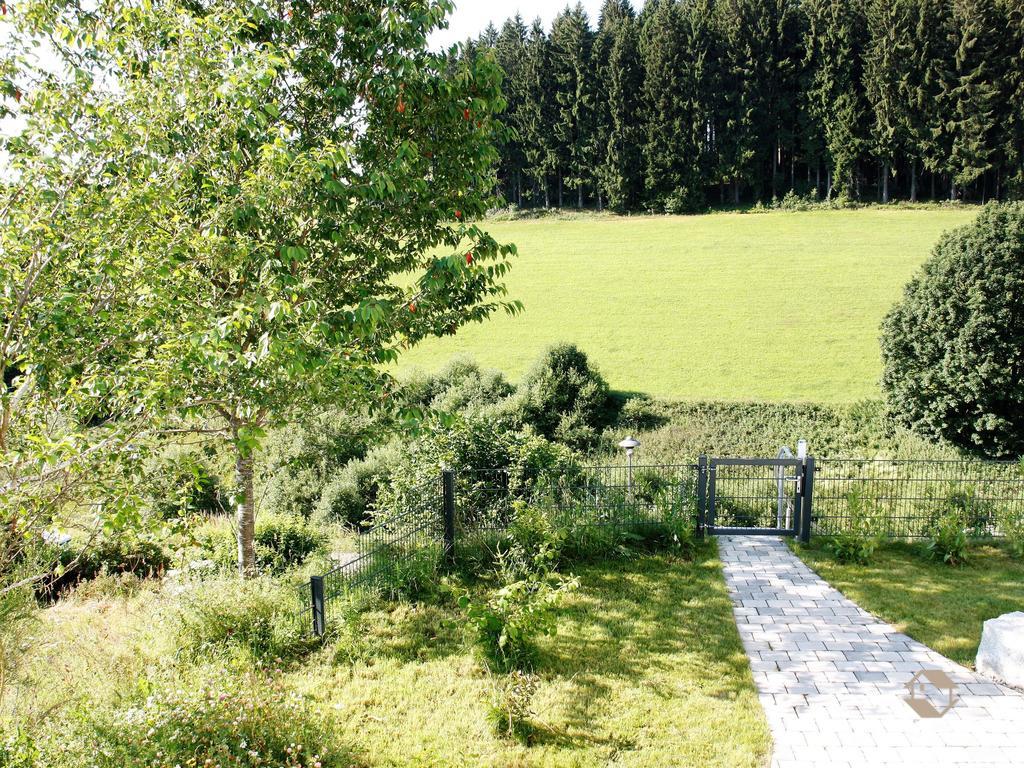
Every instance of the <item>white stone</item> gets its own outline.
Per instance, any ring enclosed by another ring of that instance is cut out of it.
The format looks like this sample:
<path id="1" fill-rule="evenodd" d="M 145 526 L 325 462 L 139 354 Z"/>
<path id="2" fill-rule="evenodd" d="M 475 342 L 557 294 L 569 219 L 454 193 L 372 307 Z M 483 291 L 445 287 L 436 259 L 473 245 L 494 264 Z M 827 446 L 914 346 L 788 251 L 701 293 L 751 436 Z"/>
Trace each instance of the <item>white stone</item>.
<path id="1" fill-rule="evenodd" d="M 976 660 L 976 667 L 979 672 L 1016 688 L 1024 689 L 1024 612 L 1016 611 L 984 622 L 982 636 Z"/>

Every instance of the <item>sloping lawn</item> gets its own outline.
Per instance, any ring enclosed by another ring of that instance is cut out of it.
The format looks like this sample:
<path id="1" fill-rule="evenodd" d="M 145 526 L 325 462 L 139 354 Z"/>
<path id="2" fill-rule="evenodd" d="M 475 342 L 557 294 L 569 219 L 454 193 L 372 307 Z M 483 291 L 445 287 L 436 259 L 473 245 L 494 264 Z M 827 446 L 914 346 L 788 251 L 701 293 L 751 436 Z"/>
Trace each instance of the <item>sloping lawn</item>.
<path id="1" fill-rule="evenodd" d="M 460 329 L 455 336 L 423 341 L 402 355 L 402 365 L 436 369 L 457 353 L 466 353 L 518 380 L 548 344 L 565 341 L 580 345 L 613 387 L 667 398 L 847 403 L 878 396 L 881 363 L 878 340 L 880 322 L 944 231 L 971 221 L 979 209 L 968 207 L 922 210 L 883 207 L 840 211 L 776 212 L 759 215 L 724 213 L 690 216 L 590 216 L 482 223 L 499 241 L 516 243 L 519 254 L 508 277 L 509 296 L 524 301 L 525 311 L 515 318 L 502 315 Z"/>
<path id="2" fill-rule="evenodd" d="M 771 742 L 733 619 L 719 564 L 710 547 L 694 564 L 656 555 L 577 568 L 582 583 L 563 611 L 556 636 L 544 640 L 537 670 L 540 682 L 534 701 L 535 734 L 526 745 L 495 736 L 485 718 L 495 682 L 482 669 L 455 617 L 436 607 L 406 608 L 365 618 L 363 627 L 328 651 L 344 655 L 361 646 L 374 656 L 353 666 L 325 664 L 293 674 L 293 682 L 332 712 L 343 741 L 372 766 L 764 766 Z"/>
<path id="3" fill-rule="evenodd" d="M 1004 549 L 988 544 L 973 547 L 968 565 L 957 568 L 924 558 L 921 544 L 891 543 L 879 549 L 869 565 L 839 564 L 824 548 L 824 541 L 820 539 L 806 547 L 794 545 L 794 551 L 817 573 L 861 606 L 917 640 L 959 663 L 973 668 L 984 621 L 1007 612 L 1024 610 L 1024 562 L 1010 558 Z"/>

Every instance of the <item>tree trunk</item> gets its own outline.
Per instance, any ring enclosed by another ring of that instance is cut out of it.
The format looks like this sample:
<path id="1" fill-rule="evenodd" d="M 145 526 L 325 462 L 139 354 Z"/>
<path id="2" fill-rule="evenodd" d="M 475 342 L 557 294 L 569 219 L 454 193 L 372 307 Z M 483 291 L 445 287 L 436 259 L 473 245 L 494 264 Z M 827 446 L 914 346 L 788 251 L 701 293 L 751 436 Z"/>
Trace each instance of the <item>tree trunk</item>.
<path id="1" fill-rule="evenodd" d="M 889 180 L 890 170 L 888 162 L 884 162 L 882 165 L 882 200 L 883 204 L 887 204 L 889 201 Z"/>
<path id="2" fill-rule="evenodd" d="M 560 209 L 564 206 L 563 189 L 563 179 L 560 171 L 558 174 L 558 208 Z"/>
<path id="3" fill-rule="evenodd" d="M 816 197 L 820 196 L 821 188 L 821 166 L 820 159 L 816 159 L 815 194 Z"/>
<path id="4" fill-rule="evenodd" d="M 955 177 L 951 175 L 950 180 L 950 201 L 956 201 L 957 197 L 957 187 Z"/>
<path id="5" fill-rule="evenodd" d="M 598 188 L 597 192 L 596 201 L 598 213 L 599 212 L 603 211 L 603 197 L 600 188 Z"/>
<path id="6" fill-rule="evenodd" d="M 517 207 L 522 208 L 522 188 L 521 171 L 517 170 L 516 175 L 516 191 Z"/>
<path id="7" fill-rule="evenodd" d="M 740 189 L 739 178 L 735 176 L 733 184 L 733 200 L 735 205 L 740 205 Z"/>
<path id="8" fill-rule="evenodd" d="M 826 183 L 827 187 L 826 192 L 826 200 L 830 201 L 832 197 L 833 188 L 832 177 L 832 171 L 829 167 L 826 174 Z"/>
<path id="9" fill-rule="evenodd" d="M 911 162 L 911 187 L 910 198 L 912 203 L 917 203 L 917 163 L 915 157 Z"/>
<path id="10" fill-rule="evenodd" d="M 584 188 L 582 184 L 580 184 L 577 189 L 577 205 L 578 209 L 582 209 L 584 206 Z"/>
<path id="11" fill-rule="evenodd" d="M 253 459 L 251 454 L 244 454 L 237 448 L 235 472 L 237 544 L 239 574 L 244 578 L 255 576 L 257 572 L 255 558 L 254 540 L 255 530 L 255 516 L 253 478 Z"/>
<path id="12" fill-rule="evenodd" d="M 546 176 L 543 181 L 544 193 L 544 209 L 550 209 L 550 193 L 549 189 L 548 180 Z"/>

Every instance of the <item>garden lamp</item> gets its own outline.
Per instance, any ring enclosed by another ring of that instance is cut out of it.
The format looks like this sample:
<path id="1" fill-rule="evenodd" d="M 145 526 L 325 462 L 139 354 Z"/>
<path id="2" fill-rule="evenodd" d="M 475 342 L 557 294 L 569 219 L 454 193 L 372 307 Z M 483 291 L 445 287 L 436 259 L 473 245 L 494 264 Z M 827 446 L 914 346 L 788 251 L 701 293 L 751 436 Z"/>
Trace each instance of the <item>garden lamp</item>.
<path id="1" fill-rule="evenodd" d="M 631 436 L 628 436 L 617 444 L 626 451 L 628 466 L 628 489 L 631 494 L 632 491 L 633 480 L 632 465 L 632 458 L 635 449 L 640 446 L 640 442 Z"/>

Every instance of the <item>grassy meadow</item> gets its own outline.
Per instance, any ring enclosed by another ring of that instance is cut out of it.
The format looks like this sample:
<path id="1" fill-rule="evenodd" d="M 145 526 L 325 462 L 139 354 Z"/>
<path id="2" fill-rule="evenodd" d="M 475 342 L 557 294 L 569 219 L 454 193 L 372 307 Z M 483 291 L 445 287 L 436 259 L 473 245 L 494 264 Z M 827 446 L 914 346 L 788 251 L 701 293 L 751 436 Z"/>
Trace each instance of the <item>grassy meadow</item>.
<path id="1" fill-rule="evenodd" d="M 573 342 L 585 350 L 613 388 L 672 399 L 844 402 L 879 396 L 880 359 L 878 337 L 880 321 L 943 231 L 970 222 L 977 208 L 864 208 L 866 209 L 660 217 L 571 216 L 487 223 L 487 229 L 500 241 L 517 243 L 519 254 L 507 283 L 511 297 L 524 301 L 526 311 L 517 317 L 497 316 L 485 323 L 461 329 L 455 337 L 427 341 L 406 354 L 402 367 L 435 368 L 462 352 L 517 379 L 546 345 L 561 341 Z"/>

